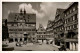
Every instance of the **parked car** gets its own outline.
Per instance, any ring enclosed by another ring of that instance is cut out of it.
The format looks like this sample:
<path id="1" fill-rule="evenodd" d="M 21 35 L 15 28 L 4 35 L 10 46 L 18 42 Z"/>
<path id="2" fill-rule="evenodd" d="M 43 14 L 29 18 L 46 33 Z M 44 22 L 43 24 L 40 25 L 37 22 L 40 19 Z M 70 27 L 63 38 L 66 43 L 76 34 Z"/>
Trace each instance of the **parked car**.
<path id="1" fill-rule="evenodd" d="M 21 46 L 21 44 L 22 43 L 18 42 L 17 41 L 16 46 Z"/>
<path id="2" fill-rule="evenodd" d="M 27 43 L 27 41 L 25 41 L 22 43 L 26 45 Z"/>
<path id="3" fill-rule="evenodd" d="M 58 47 L 59 51 L 66 51 L 66 49 L 64 45 L 62 45 L 59 49 Z"/>

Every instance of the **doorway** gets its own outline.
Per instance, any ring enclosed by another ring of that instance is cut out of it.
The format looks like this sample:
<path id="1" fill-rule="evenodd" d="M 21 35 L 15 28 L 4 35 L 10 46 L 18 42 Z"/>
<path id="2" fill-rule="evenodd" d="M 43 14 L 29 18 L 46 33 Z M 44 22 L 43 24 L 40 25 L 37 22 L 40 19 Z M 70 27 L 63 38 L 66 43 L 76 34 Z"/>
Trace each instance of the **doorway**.
<path id="1" fill-rule="evenodd" d="M 66 48 L 70 49 L 68 48 L 70 48 L 69 42 L 66 42 Z"/>
<path id="2" fill-rule="evenodd" d="M 18 42 L 17 38 L 15 38 L 15 41 Z"/>

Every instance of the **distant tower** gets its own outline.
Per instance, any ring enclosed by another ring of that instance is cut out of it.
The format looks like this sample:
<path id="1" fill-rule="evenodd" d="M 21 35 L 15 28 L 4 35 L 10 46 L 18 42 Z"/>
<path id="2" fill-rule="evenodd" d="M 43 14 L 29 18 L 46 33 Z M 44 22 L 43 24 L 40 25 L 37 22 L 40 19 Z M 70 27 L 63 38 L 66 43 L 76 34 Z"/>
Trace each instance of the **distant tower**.
<path id="1" fill-rule="evenodd" d="M 24 8 L 24 14 L 26 14 L 26 10 Z"/>
<path id="2" fill-rule="evenodd" d="M 24 14 L 22 13 L 22 9 L 20 9 L 20 15 Z"/>
<path id="3" fill-rule="evenodd" d="M 39 28 L 44 28 L 42 24 L 39 24 Z"/>

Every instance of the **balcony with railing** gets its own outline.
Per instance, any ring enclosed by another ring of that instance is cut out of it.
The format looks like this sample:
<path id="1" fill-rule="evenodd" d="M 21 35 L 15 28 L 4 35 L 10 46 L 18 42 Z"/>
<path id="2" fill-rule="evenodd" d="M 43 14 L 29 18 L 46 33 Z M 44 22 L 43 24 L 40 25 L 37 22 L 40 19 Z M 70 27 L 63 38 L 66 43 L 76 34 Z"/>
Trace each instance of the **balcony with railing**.
<path id="1" fill-rule="evenodd" d="M 58 24 L 55 24 L 54 28 L 58 27 L 64 24 L 62 22 Z"/>

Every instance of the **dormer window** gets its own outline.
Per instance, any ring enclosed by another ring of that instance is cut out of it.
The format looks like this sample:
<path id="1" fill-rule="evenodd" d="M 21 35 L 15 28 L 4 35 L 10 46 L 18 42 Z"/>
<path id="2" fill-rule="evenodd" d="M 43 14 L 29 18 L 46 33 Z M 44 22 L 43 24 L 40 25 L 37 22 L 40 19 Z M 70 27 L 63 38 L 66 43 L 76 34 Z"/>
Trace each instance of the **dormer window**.
<path id="1" fill-rule="evenodd" d="M 73 11 L 75 11 L 75 7 L 74 6 Z"/>
<path id="2" fill-rule="evenodd" d="M 73 10 L 70 10 L 70 14 L 72 11 Z"/>
<path id="3" fill-rule="evenodd" d="M 69 14 L 67 11 L 67 16 Z"/>

